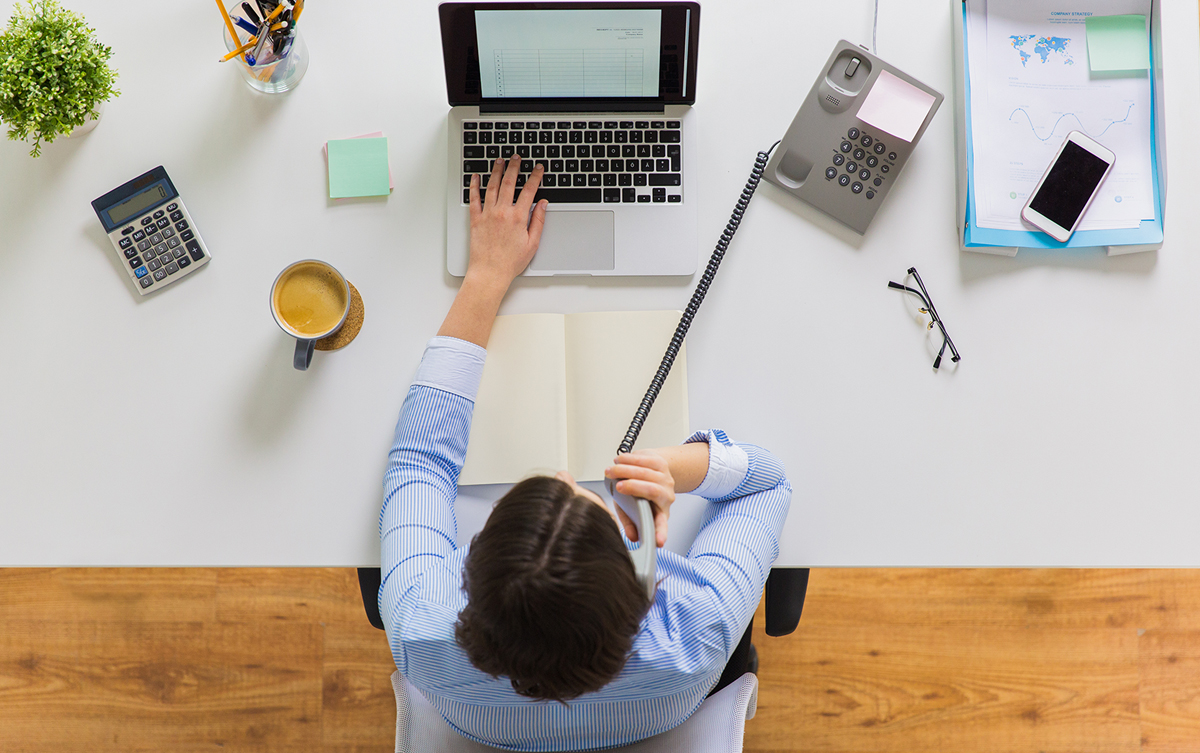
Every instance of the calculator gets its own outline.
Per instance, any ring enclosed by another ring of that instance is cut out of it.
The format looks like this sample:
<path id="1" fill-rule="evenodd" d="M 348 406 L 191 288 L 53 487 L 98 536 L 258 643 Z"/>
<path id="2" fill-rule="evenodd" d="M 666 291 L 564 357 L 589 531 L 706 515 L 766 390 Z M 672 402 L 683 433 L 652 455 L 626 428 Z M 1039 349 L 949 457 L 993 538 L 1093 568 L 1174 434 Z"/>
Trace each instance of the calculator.
<path id="1" fill-rule="evenodd" d="M 127 182 L 90 203 L 108 234 L 126 270 L 141 295 L 150 294 L 180 280 L 207 263 L 211 257 L 164 167 L 159 166 Z"/>

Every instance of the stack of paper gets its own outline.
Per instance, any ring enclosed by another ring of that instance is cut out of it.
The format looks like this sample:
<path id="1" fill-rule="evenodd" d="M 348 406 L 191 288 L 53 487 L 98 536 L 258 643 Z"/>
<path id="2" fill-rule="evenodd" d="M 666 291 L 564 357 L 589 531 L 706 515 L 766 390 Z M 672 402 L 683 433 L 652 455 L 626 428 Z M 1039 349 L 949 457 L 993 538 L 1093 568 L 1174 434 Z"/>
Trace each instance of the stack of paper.
<path id="1" fill-rule="evenodd" d="M 1079 225 L 1079 231 L 1138 228 L 1142 221 L 1155 219 L 1151 80 L 1147 68 L 1115 72 L 1109 65 L 1148 60 L 1148 51 L 1139 57 L 1128 47 L 1139 40 L 1148 49 L 1147 19 L 1151 0 L 1064 0 L 1050 4 L 1029 0 L 967 0 L 967 37 L 973 157 L 971 192 L 977 228 L 1028 231 L 1019 213 L 1069 132 L 1080 130 L 1116 153 L 1115 166 Z M 1089 18 L 1123 15 L 1122 21 L 1101 23 L 1090 35 Z"/>
<path id="2" fill-rule="evenodd" d="M 380 131 L 347 139 L 331 140 L 326 143 L 324 150 L 327 162 L 330 197 L 334 199 L 388 195 L 394 186 L 391 175 L 388 157 L 387 140 Z"/>

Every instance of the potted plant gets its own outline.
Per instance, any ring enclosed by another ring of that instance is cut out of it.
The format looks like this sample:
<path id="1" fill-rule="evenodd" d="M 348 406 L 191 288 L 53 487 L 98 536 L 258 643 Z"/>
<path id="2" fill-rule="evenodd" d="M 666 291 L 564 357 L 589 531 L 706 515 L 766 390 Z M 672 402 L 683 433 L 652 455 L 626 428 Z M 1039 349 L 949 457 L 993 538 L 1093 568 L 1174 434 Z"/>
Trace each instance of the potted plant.
<path id="1" fill-rule="evenodd" d="M 33 139 L 32 157 L 40 156 L 42 141 L 51 142 L 100 117 L 99 107 L 110 98 L 120 93 L 113 87 L 117 74 L 107 65 L 113 51 L 98 42 L 82 16 L 60 6 L 57 0 L 28 0 L 17 5 L 6 29 L 0 36 L 0 121 L 7 125 L 9 140 Z"/>

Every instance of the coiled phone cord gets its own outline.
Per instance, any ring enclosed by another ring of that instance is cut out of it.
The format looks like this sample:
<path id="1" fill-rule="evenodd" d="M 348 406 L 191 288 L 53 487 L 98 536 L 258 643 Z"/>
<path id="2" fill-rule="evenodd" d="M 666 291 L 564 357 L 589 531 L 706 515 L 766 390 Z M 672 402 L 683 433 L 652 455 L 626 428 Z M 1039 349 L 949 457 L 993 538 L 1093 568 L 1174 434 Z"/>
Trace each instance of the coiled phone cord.
<path id="1" fill-rule="evenodd" d="M 703 301 L 761 179 L 772 152 L 780 144 L 778 140 L 768 150 L 758 152 L 752 171 L 727 224 L 719 239 L 706 267 L 680 320 L 655 375 L 634 416 L 622 442 L 618 449 L 618 454 L 628 453 L 632 450 L 647 417 L 669 373 L 694 317 Z"/>

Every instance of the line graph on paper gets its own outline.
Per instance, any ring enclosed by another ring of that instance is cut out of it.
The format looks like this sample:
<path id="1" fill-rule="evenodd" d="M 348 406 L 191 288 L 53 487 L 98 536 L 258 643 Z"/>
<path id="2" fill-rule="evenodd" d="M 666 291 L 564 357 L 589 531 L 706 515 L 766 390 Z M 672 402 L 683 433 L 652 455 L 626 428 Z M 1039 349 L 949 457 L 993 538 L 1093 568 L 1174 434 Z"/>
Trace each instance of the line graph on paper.
<path id="1" fill-rule="evenodd" d="M 643 96 L 643 51 L 639 49 L 530 49 L 508 50 L 493 50 L 498 97 L 618 97 Z"/>
<path id="2" fill-rule="evenodd" d="M 1062 113 L 1044 135 L 1040 134 L 1040 129 L 1034 123 L 1033 118 L 1025 108 L 1019 107 L 1013 110 L 1008 119 L 1010 123 L 1019 123 L 1024 120 L 1035 138 L 1044 143 L 1058 135 L 1064 135 L 1066 131 L 1059 133 L 1059 126 L 1067 120 L 1068 126 L 1072 120 L 1077 126 L 1079 130 L 1097 141 L 1115 125 L 1128 124 L 1130 115 L 1134 107 L 1134 103 L 1129 103 L 1123 116 L 1119 119 L 1110 119 L 1103 121 L 1103 128 L 1098 133 L 1094 133 L 1085 126 L 1083 122 L 1075 112 Z M 1018 113 L 1024 117 L 1020 117 Z"/>

